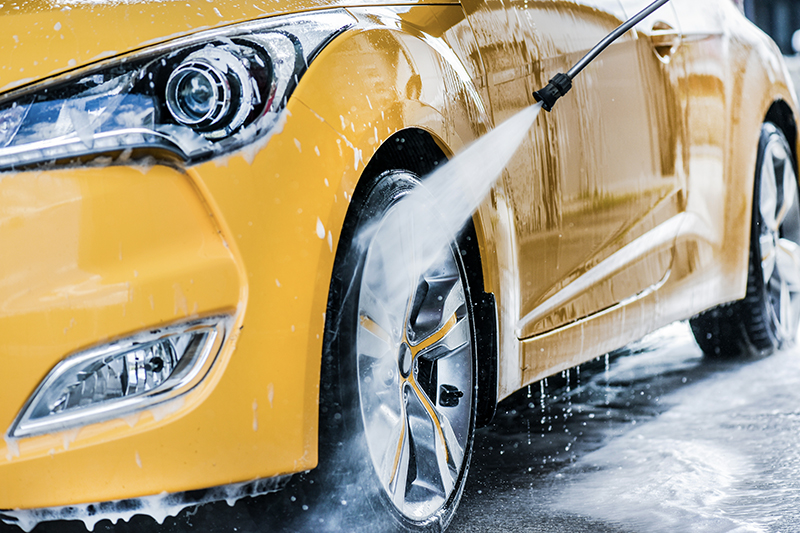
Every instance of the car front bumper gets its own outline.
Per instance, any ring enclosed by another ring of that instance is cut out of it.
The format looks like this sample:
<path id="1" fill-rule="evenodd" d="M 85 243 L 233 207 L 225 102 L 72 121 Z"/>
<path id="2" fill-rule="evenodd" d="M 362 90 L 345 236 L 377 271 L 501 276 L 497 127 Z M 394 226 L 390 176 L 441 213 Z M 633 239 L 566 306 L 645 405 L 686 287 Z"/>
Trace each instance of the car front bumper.
<path id="1" fill-rule="evenodd" d="M 316 466 L 318 378 L 327 291 L 338 231 L 324 227 L 335 209 L 343 219 L 348 197 L 319 170 L 340 171 L 345 159 L 337 147 L 337 134 L 300 103 L 292 108 L 283 129 L 255 154 L 244 152 L 184 170 L 145 163 L 10 173 L 0 178 L 0 246 L 6 251 L 0 261 L 0 336 L 0 359 L 6 368 L 0 375 L 0 423 L 6 438 L 0 445 L 0 509 L 27 509 L 123 499 L 223 485 L 307 470 Z M 131 416 L 46 435 L 13 440 L 6 433 L 28 397 L 56 363 L 72 353 L 141 331 L 164 327 L 194 318 L 222 314 L 232 315 L 234 324 L 208 376 L 197 386 L 179 398 Z"/>

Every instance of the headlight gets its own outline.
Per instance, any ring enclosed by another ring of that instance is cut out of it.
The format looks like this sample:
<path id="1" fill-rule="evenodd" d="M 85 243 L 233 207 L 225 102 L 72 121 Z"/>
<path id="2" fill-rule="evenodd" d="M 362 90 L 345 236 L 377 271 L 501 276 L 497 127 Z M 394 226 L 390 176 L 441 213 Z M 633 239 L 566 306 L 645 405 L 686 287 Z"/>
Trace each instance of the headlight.
<path id="1" fill-rule="evenodd" d="M 7 434 L 13 439 L 62 430 L 130 415 L 172 399 L 190 390 L 204 378 L 214 362 L 230 325 L 231 317 L 224 316 L 205 319 L 139 334 L 69 356 L 54 367 L 27 402 Z"/>
<path id="2" fill-rule="evenodd" d="M 289 96 L 312 59 L 327 42 L 355 21 L 344 9 L 285 16 L 203 33 L 140 52 L 111 60 L 0 97 L 0 169 L 10 169 L 101 154 L 123 153 L 129 150 L 166 150 L 191 163 L 235 150 L 268 133 L 276 124 Z"/>

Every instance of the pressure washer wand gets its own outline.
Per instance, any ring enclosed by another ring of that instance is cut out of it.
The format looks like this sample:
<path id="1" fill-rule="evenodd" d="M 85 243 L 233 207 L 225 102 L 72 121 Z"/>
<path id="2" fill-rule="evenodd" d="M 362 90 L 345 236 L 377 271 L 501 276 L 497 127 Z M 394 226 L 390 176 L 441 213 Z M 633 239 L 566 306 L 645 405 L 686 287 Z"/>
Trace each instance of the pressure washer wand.
<path id="1" fill-rule="evenodd" d="M 613 42 L 648 16 L 668 2 L 670 0 L 656 0 L 637 14 L 622 24 L 604 38 L 595 46 L 565 74 L 560 72 L 552 78 L 546 87 L 534 92 L 533 95 L 537 102 L 541 102 L 544 109 L 549 112 L 559 98 L 567 94 L 572 86 L 572 80 L 605 49 Z"/>

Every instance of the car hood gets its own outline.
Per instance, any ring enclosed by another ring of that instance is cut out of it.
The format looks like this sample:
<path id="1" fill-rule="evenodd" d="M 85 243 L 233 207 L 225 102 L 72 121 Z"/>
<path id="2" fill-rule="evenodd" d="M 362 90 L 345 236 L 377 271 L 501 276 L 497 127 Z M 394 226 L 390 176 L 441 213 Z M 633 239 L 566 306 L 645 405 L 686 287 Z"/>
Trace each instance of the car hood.
<path id="1" fill-rule="evenodd" d="M 238 1 L 149 1 L 57 0 L 0 2 L 0 93 L 110 57 L 206 29 L 282 14 L 341 6 L 351 6 L 377 3 L 370 0 L 283 0 L 242 2 Z M 391 0 L 390 4 L 418 4 L 419 0 Z"/>

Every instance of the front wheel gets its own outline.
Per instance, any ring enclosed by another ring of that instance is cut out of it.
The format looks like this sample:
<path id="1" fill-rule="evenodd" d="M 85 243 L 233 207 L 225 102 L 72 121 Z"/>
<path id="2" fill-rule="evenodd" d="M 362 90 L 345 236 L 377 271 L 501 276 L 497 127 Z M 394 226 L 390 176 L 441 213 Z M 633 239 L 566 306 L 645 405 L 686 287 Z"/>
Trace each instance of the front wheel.
<path id="1" fill-rule="evenodd" d="M 320 393 L 320 470 L 330 472 L 332 490 L 350 506 L 341 530 L 356 530 L 357 523 L 382 524 L 377 530 L 418 531 L 442 531 L 450 521 L 461 496 L 470 459 L 475 422 L 476 384 L 475 333 L 470 295 L 456 236 L 451 236 L 432 248 L 429 236 L 434 228 L 421 227 L 401 202 L 421 183 L 414 174 L 404 171 L 384 172 L 351 207 L 338 254 L 330 293 Z M 434 209 L 432 200 L 425 209 Z"/>
<path id="2" fill-rule="evenodd" d="M 740 355 L 766 355 L 778 348 L 792 344 L 796 336 L 800 314 L 800 204 L 796 174 L 790 148 L 782 132 L 773 123 L 764 123 L 759 142 L 754 191 L 747 293 L 743 300 L 715 308 L 693 318 L 690 322 L 696 340 L 706 355 L 712 357 L 728 357 Z"/>

